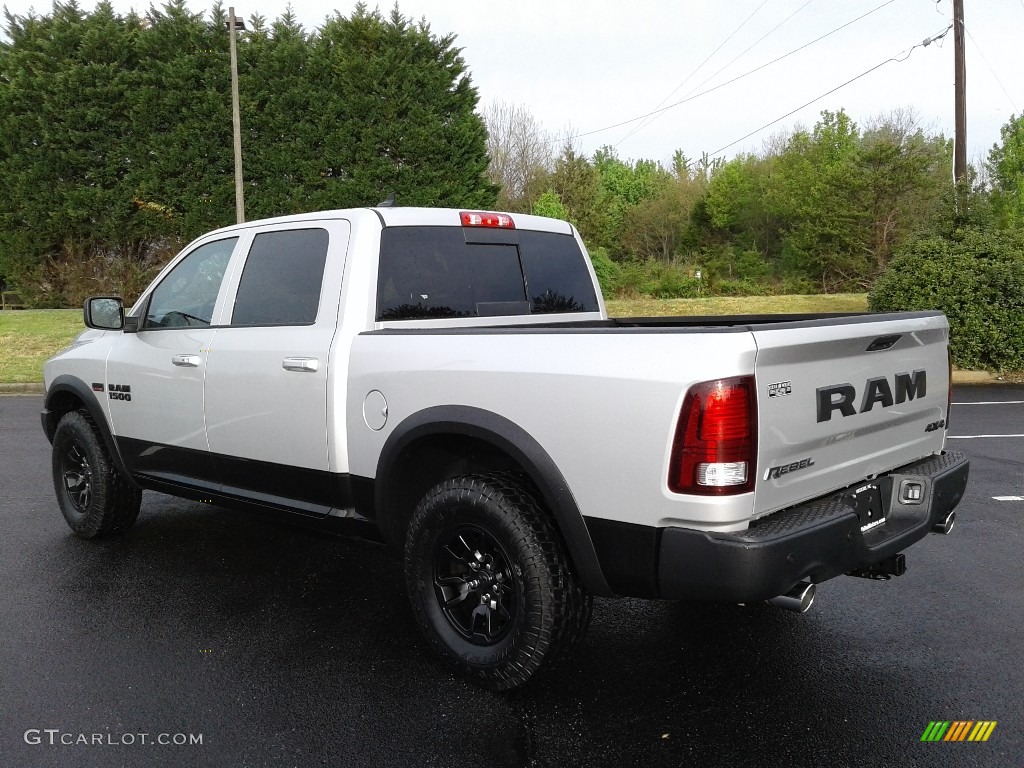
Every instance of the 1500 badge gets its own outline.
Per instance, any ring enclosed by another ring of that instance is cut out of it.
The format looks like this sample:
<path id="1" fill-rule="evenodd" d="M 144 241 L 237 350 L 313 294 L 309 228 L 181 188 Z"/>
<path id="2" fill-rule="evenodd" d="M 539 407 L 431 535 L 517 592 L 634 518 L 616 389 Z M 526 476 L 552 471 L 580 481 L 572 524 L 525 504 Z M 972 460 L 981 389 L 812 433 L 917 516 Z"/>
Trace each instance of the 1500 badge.
<path id="1" fill-rule="evenodd" d="M 131 401 L 131 389 L 130 385 L 111 384 L 109 388 L 108 393 L 111 400 Z"/>

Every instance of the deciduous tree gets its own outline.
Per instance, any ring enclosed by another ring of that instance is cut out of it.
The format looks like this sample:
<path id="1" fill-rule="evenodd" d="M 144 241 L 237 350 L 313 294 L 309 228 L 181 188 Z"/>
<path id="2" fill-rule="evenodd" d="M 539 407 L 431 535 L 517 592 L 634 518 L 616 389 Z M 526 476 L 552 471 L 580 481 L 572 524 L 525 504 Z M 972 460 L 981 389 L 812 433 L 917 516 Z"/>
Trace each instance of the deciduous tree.
<path id="1" fill-rule="evenodd" d="M 993 204 L 997 218 L 1003 227 L 1015 229 L 1024 228 L 1024 115 L 1012 117 L 1000 130 L 1001 141 L 990 150 L 986 166 L 993 186 Z"/>
<path id="2" fill-rule="evenodd" d="M 490 104 L 484 112 L 484 118 L 487 128 L 487 148 L 489 160 L 488 178 L 500 188 L 496 205 L 502 210 L 529 211 L 548 186 L 548 179 L 554 167 L 554 146 L 552 136 L 544 130 L 526 106 L 497 101 Z"/>

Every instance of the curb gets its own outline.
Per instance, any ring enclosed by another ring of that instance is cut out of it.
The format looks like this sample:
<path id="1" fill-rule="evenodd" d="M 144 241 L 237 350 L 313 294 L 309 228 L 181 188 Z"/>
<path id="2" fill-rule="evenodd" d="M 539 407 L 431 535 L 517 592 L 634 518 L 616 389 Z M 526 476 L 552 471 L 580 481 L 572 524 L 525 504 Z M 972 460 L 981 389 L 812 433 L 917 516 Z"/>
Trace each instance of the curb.
<path id="1" fill-rule="evenodd" d="M 0 395 L 37 394 L 44 394 L 45 391 L 42 383 L 0 383 Z"/>
<path id="2" fill-rule="evenodd" d="M 954 384 L 991 384 L 996 385 L 1012 383 L 1003 376 L 986 371 L 966 371 L 954 370 L 952 373 L 952 380 Z"/>
<path id="3" fill-rule="evenodd" d="M 985 371 L 968 371 L 954 370 L 952 374 L 952 383 L 956 385 L 971 384 L 997 385 L 1013 383 L 996 374 Z M 0 395 L 35 394 L 45 394 L 43 383 L 0 383 Z"/>

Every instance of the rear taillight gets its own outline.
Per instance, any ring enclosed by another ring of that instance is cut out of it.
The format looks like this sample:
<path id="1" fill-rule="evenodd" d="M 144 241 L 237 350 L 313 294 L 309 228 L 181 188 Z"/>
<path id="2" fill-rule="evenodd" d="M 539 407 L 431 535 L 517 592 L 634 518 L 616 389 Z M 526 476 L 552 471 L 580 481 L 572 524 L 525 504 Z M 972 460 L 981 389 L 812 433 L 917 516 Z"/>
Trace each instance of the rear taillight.
<path id="1" fill-rule="evenodd" d="M 953 382 L 952 375 L 953 369 L 951 347 L 947 346 L 948 374 L 948 385 L 947 408 L 945 420 L 945 429 L 948 431 L 950 423 L 953 392 Z"/>
<path id="2" fill-rule="evenodd" d="M 754 377 L 738 377 L 700 383 L 690 388 L 683 403 L 674 440 L 668 482 L 672 492 L 707 495 L 732 495 L 753 491 L 756 463 L 756 403 Z"/>
<path id="3" fill-rule="evenodd" d="M 509 215 L 500 213 L 471 211 L 461 211 L 460 216 L 461 222 L 464 227 L 477 227 L 511 229 L 515 229 L 515 225 L 513 219 Z"/>

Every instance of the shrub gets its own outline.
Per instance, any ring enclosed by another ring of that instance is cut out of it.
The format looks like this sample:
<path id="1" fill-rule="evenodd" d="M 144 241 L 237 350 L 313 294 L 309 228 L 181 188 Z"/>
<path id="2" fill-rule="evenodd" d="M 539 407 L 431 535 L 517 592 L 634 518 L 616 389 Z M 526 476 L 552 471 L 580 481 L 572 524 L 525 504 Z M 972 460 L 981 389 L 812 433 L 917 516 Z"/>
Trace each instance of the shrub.
<path id="1" fill-rule="evenodd" d="M 690 275 L 688 270 L 680 265 L 656 263 L 654 274 L 655 281 L 652 294 L 657 298 L 669 299 L 674 298 L 693 298 L 700 295 L 701 281 Z"/>
<path id="2" fill-rule="evenodd" d="M 604 248 L 598 247 L 588 250 L 602 293 L 606 296 L 612 295 L 615 291 L 621 272 L 620 266 L 611 260 Z"/>
<path id="3" fill-rule="evenodd" d="M 128 305 L 132 304 L 160 270 L 177 252 L 177 242 L 152 246 L 144 254 L 132 257 L 116 254 L 79 255 L 69 248 L 58 257 L 52 257 L 18 274 L 12 282 L 19 292 L 31 306 L 38 308 L 55 308 L 80 307 L 88 295 L 113 294 L 122 296 Z"/>
<path id="4" fill-rule="evenodd" d="M 614 280 L 611 285 L 611 293 L 616 296 L 623 297 L 633 297 L 643 295 L 653 295 L 654 281 L 651 275 L 650 263 L 634 260 L 614 263 L 617 270 Z"/>
<path id="5" fill-rule="evenodd" d="M 713 294 L 720 296 L 733 297 L 773 295 L 775 292 L 772 284 L 766 280 L 758 280 L 749 278 L 719 279 L 715 284 Z"/>
<path id="6" fill-rule="evenodd" d="M 805 277 L 796 275 L 784 275 L 779 280 L 777 287 L 777 291 L 779 295 L 813 295 L 821 293 L 821 288 L 819 284 Z"/>
<path id="7" fill-rule="evenodd" d="M 735 268 L 737 277 L 750 280 L 763 280 L 769 278 L 772 272 L 771 266 L 759 252 L 747 249 L 740 253 Z"/>
<path id="8" fill-rule="evenodd" d="M 611 291 L 605 290 L 606 294 L 622 297 L 648 296 L 661 299 L 676 298 L 692 298 L 701 295 L 701 281 L 690 274 L 690 270 L 682 264 L 668 264 L 664 262 L 652 260 L 629 260 L 611 264 L 617 270 L 610 283 Z"/>
<path id="9" fill-rule="evenodd" d="M 973 229 L 959 232 L 952 238 L 929 236 L 917 239 L 899 251 L 886 270 L 875 282 L 869 294 L 869 306 L 876 311 L 919 310 L 937 309 L 944 311 L 951 325 L 951 348 L 955 364 L 963 368 L 979 368 L 997 371 L 1024 371 L 1024 233 L 988 232 Z"/>

